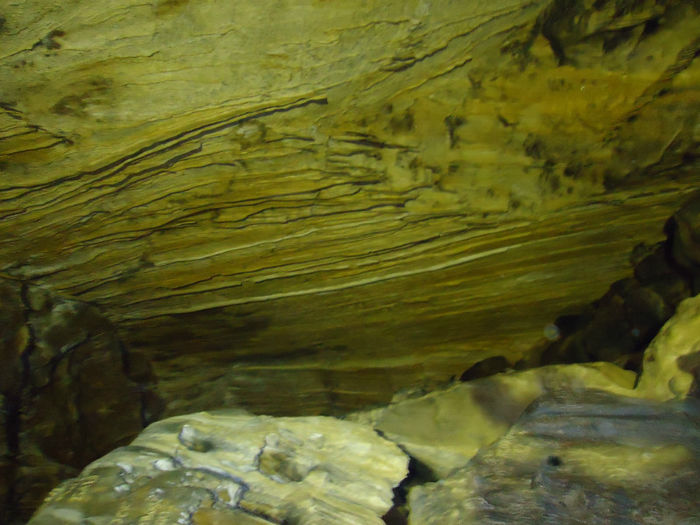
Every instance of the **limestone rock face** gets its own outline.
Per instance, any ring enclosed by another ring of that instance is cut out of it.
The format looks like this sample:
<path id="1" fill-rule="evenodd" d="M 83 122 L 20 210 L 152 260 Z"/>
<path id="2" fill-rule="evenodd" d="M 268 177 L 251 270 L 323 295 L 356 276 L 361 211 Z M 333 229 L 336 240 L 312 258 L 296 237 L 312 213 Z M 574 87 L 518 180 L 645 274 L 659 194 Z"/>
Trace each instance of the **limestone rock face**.
<path id="1" fill-rule="evenodd" d="M 367 525 L 384 523 L 380 518 L 392 505 L 392 490 L 407 474 L 408 457 L 394 444 L 377 436 L 369 427 L 325 417 L 281 418 L 216 412 L 195 414 L 167 419 L 152 425 L 128 446 L 116 450 L 88 466 L 80 476 L 55 489 L 29 523 L 35 525 L 113 522 L 135 524 L 159 523 L 222 524 L 274 524 L 285 523 Z"/>
<path id="2" fill-rule="evenodd" d="M 493 348 L 508 348 L 508 361 L 518 360 L 562 309 L 591 301 L 627 272 L 626 252 L 642 241 L 652 245 L 663 237 L 660 226 L 698 184 L 698 4 L 680 0 L 621 1 L 495 0 L 491 1 L 401 0 L 354 2 L 200 2 L 179 0 L 95 2 L 91 0 L 52 3 L 30 0 L 0 5 L 0 271 L 95 304 L 116 324 L 123 340 L 152 360 L 171 414 L 239 404 L 261 412 L 281 414 L 341 412 L 389 399 L 400 387 L 441 383 L 488 356 Z"/>
<path id="3" fill-rule="evenodd" d="M 602 524 L 607 523 L 699 523 L 700 517 L 697 495 L 700 488 L 700 403 L 693 399 L 663 403 L 617 396 L 591 391 L 541 400 L 497 443 L 479 453 L 467 466 L 441 481 L 414 488 L 409 495 L 411 512 L 409 523 L 413 525 L 564 523 Z"/>
<path id="4" fill-rule="evenodd" d="M 13 280 L 0 279 L 0 390 L 2 405 L 0 451 L 0 522 L 8 524 L 13 517 L 28 517 L 48 492 L 60 481 L 79 472 L 83 466 L 137 435 L 146 423 L 158 415 L 158 399 L 153 387 L 153 376 L 147 363 L 126 351 L 112 326 L 94 307 L 79 301 L 59 297 L 45 289 Z"/>

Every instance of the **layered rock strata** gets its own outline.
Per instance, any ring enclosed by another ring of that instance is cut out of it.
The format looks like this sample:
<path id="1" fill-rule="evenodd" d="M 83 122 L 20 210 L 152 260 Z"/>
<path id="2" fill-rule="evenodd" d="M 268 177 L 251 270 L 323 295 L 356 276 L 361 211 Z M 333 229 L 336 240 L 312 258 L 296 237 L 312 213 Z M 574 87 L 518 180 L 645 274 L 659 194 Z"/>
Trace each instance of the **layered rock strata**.
<path id="1" fill-rule="evenodd" d="M 181 0 L 49 3 L 29 0 L 0 5 L 0 270 L 100 306 L 124 340 L 153 360 L 171 414 L 237 404 L 268 414 L 334 413 L 388 400 L 405 386 L 434 385 L 507 347 L 509 362 L 519 361 L 562 309 L 590 302 L 629 270 L 624 254 L 643 241 L 651 246 L 664 238 L 659 226 L 698 183 L 698 5 L 680 0 L 496 0 L 484 3 L 437 0 L 367 1 L 361 5 L 332 2 L 198 2 Z"/>
<path id="2" fill-rule="evenodd" d="M 662 403 L 610 395 L 590 391 L 576 395 L 559 395 L 551 399 L 541 399 L 494 445 L 482 451 L 464 468 L 453 473 L 444 480 L 413 489 L 409 495 L 410 525 L 566 523 L 604 524 L 609 523 L 647 524 L 660 523 L 700 523 L 700 508 L 697 497 L 700 486 L 700 401 L 695 399 Z"/>

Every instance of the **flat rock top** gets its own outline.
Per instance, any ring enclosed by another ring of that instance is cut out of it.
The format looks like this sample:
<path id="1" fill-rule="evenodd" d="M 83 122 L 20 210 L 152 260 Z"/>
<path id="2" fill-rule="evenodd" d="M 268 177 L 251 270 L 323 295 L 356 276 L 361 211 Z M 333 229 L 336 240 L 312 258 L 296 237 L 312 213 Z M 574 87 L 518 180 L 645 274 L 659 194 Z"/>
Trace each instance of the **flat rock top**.
<path id="1" fill-rule="evenodd" d="M 380 518 L 392 505 L 393 489 L 407 474 L 408 458 L 392 443 L 379 437 L 370 427 L 325 417 L 275 418 L 226 413 L 198 413 L 164 420 L 149 426 L 131 445 L 116 450 L 88 466 L 79 477 L 66 482 L 53 491 L 31 521 L 31 525 L 79 523 L 88 518 L 93 524 L 114 518 L 126 523 L 179 523 L 184 519 L 193 524 L 228 522 L 243 523 L 325 523 L 332 517 L 333 523 L 364 525 L 384 523 Z"/>

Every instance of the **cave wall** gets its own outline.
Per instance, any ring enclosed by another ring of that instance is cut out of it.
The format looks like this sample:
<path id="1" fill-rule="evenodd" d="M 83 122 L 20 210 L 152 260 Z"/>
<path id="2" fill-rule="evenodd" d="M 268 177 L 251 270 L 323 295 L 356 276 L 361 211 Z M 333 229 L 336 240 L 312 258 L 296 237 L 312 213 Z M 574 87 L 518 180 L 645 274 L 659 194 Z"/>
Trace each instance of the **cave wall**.
<path id="1" fill-rule="evenodd" d="M 635 245 L 663 240 L 663 223 L 698 184 L 698 4 L 680 1 L 560 0 L 303 2 L 272 1 L 227 3 L 176 1 L 49 4 L 33 0 L 0 6 L 0 272 L 99 306 L 128 345 L 151 359 L 170 414 L 231 404 L 269 413 L 329 413 L 386 400 L 401 387 L 441 383 L 497 352 L 515 362 L 543 337 L 543 329 L 556 315 L 590 301 L 631 271 L 627 256 Z"/>
<path id="2" fill-rule="evenodd" d="M 116 447 L 129 441 L 149 423 L 158 418 L 163 408 L 154 384 L 155 379 L 148 361 L 142 356 L 129 351 L 120 340 L 114 328 L 93 305 L 57 296 L 47 289 L 12 279 L 0 278 L 0 523 L 14 523 L 15 518 L 28 518 L 47 493 L 60 481 L 77 473 L 87 464 Z"/>

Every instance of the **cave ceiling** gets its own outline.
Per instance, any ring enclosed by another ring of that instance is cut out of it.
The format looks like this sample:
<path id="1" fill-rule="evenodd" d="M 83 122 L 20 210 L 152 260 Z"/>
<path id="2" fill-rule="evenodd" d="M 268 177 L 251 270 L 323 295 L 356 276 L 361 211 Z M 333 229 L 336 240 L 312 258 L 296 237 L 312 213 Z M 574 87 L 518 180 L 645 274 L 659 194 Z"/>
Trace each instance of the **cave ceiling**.
<path id="1" fill-rule="evenodd" d="M 150 358 L 171 413 L 236 403 L 269 414 L 331 412 L 383 401 L 400 388 L 442 383 L 485 357 L 502 354 L 514 363 L 543 337 L 543 329 L 555 316 L 596 299 L 615 280 L 630 274 L 629 252 L 640 243 L 651 245 L 664 238 L 663 224 L 698 185 L 699 22 L 697 3 L 676 1 L 583 1 L 507 0 L 452 2 L 447 0 L 194 2 L 185 0 L 45 3 L 0 1 L 0 272 L 95 305 L 114 323 L 127 347 Z"/>

